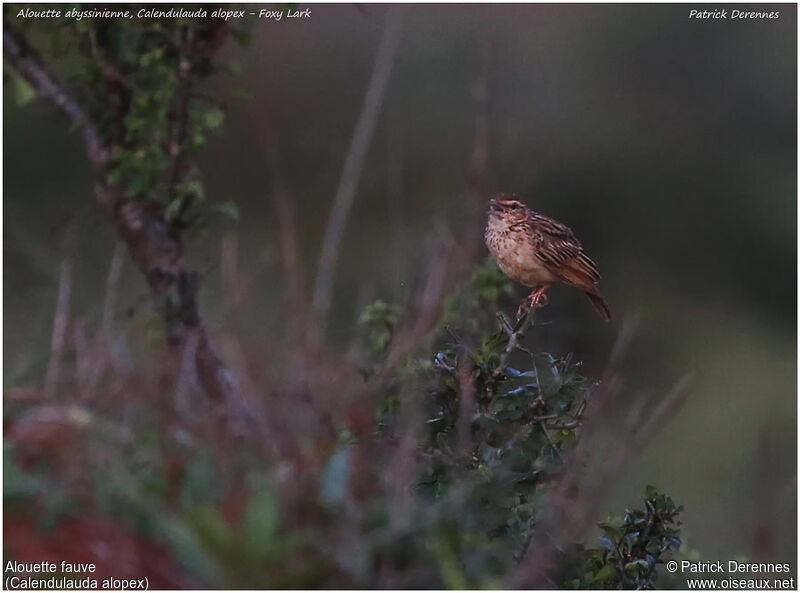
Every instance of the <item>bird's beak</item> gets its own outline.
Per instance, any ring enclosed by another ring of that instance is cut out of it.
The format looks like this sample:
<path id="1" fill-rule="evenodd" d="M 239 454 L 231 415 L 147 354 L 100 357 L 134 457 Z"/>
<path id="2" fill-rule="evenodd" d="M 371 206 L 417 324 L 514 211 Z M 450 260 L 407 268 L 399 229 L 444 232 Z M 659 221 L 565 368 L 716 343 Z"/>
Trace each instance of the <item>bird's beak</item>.
<path id="1" fill-rule="evenodd" d="M 494 199 L 490 199 L 489 204 L 490 208 L 490 212 L 496 212 L 501 211 L 502 207 L 498 200 Z"/>

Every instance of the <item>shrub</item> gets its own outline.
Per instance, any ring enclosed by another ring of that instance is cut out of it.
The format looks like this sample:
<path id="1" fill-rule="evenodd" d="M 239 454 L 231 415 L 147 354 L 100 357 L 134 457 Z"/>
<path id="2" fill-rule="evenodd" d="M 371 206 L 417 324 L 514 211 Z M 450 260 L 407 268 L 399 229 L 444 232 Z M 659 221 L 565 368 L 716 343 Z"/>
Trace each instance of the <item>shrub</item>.
<path id="1" fill-rule="evenodd" d="M 122 577 L 119 566 L 131 566 L 160 586 L 280 587 L 500 588 L 514 582 L 514 575 L 535 556 L 537 528 L 544 528 L 552 501 L 574 459 L 597 383 L 585 378 L 572 358 L 525 350 L 519 333 L 532 325 L 529 317 L 512 325 L 492 313 L 509 301 L 509 284 L 491 263 L 478 268 L 470 283 L 451 294 L 429 354 L 419 351 L 391 360 L 404 315 L 399 307 L 377 302 L 362 314 L 365 367 L 343 389 L 367 395 L 344 404 L 346 413 L 310 420 L 309 399 L 293 395 L 289 386 L 273 385 L 277 400 L 261 393 L 240 425 L 231 409 L 169 403 L 145 374 L 106 377 L 104 384 L 111 398 L 127 392 L 123 421 L 117 405 L 101 399 L 58 405 L 43 403 L 35 391 L 7 402 L 4 501 L 18 532 L 34 536 L 38 549 L 11 540 L 10 556 L 21 561 L 72 537 L 112 537 L 117 548 L 99 569 Z M 642 507 L 599 523 L 602 535 L 596 547 L 571 542 L 562 548 L 547 575 L 547 583 L 566 588 L 651 588 L 666 555 L 680 546 L 676 507 L 670 498 L 648 487 Z M 309 358 L 298 373 L 328 377 Z M 105 530 L 89 528 L 97 522 L 109 525 Z M 156 555 L 159 565 L 144 561 Z M 139 392 L 127 391 L 136 382 Z"/>

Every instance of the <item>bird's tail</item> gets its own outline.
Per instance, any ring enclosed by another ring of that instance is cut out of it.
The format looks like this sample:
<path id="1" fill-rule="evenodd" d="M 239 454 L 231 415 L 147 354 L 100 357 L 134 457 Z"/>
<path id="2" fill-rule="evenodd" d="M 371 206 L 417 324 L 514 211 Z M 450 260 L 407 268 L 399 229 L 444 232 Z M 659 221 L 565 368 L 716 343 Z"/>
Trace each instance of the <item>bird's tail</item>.
<path id="1" fill-rule="evenodd" d="M 612 315 L 608 303 L 597 293 L 588 291 L 584 291 L 586 295 L 591 301 L 595 308 L 603 319 L 605 321 L 609 321 L 612 317 Z"/>

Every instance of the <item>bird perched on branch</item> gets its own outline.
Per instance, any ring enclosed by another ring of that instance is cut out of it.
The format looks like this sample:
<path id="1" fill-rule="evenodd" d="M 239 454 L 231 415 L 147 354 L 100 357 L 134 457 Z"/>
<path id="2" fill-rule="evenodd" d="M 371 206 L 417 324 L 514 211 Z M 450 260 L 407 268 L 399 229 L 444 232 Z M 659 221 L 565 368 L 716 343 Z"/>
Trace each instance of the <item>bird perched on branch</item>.
<path id="1" fill-rule="evenodd" d="M 542 307 L 547 303 L 545 292 L 554 284 L 559 282 L 578 288 L 585 293 L 603 319 L 607 321 L 612 317 L 608 304 L 599 294 L 596 286 L 600 278 L 594 262 L 586 254 L 571 229 L 565 225 L 531 210 L 513 194 L 499 194 L 490 200 L 489 218 L 485 233 L 485 242 L 500 268 L 507 276 L 533 290 L 520 307 L 520 314 L 524 309 Z"/>

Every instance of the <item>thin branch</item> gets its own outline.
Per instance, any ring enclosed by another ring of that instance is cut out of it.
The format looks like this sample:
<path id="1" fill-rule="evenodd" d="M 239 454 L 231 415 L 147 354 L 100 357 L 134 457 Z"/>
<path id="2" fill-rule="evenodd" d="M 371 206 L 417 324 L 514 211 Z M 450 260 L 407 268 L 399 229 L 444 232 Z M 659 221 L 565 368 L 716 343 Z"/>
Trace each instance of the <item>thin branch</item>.
<path id="1" fill-rule="evenodd" d="M 562 464 L 564 460 L 561 452 L 552 439 L 547 429 L 547 425 L 544 421 L 540 421 L 539 424 L 547 440 L 555 452 Z"/>
<path id="2" fill-rule="evenodd" d="M 468 463 L 473 449 L 473 440 L 471 430 L 472 416 L 476 406 L 475 389 L 474 379 L 472 375 L 472 361 L 470 357 L 464 357 L 459 367 L 458 375 L 459 395 L 459 406 L 457 428 L 458 450 L 460 455 L 464 461 Z"/>
<path id="3" fill-rule="evenodd" d="M 422 281 L 412 296 L 406 323 L 396 329 L 386 357 L 383 373 L 387 373 L 413 351 L 422 346 L 423 341 L 435 327 L 439 317 L 442 300 L 447 289 L 453 283 L 449 274 L 452 269 L 458 267 L 455 263 L 460 255 L 453 237 L 445 228 L 440 228 L 437 237 L 430 239 L 430 247 L 426 252 L 425 265 L 421 272 Z"/>
<path id="4" fill-rule="evenodd" d="M 179 52 L 177 82 L 177 89 L 174 104 L 167 149 L 172 159 L 169 178 L 169 192 L 173 193 L 177 184 L 181 182 L 186 175 L 185 154 L 183 147 L 186 137 L 188 127 L 189 105 L 191 94 L 191 76 L 193 51 L 195 32 L 191 23 L 183 28 L 181 47 Z"/>
<path id="5" fill-rule="evenodd" d="M 233 232 L 227 232 L 222 235 L 220 242 L 220 277 L 222 292 L 223 309 L 226 313 L 238 309 L 242 299 L 242 289 L 238 262 L 239 258 L 239 244 L 238 235 Z"/>
<path id="6" fill-rule="evenodd" d="M 106 281 L 106 289 L 102 317 L 101 327 L 98 335 L 91 347 L 92 351 L 91 367 L 85 375 L 87 378 L 81 390 L 81 398 L 85 400 L 91 397 L 111 358 L 111 350 L 115 309 L 117 297 L 117 290 L 123 264 L 124 249 L 121 243 L 116 242 Z"/>
<path id="7" fill-rule="evenodd" d="M 492 38 L 487 34 L 480 45 L 480 62 L 478 74 L 473 86 L 472 95 L 475 106 L 475 124 L 473 148 L 468 173 L 474 193 L 482 197 L 487 190 L 489 131 L 490 98 L 489 94 L 490 88 L 490 74 L 494 50 Z"/>
<path id="8" fill-rule="evenodd" d="M 474 239 L 483 235 L 479 230 L 485 222 L 483 217 L 485 200 L 489 187 L 489 158 L 490 150 L 489 137 L 492 87 L 490 78 L 494 56 L 494 42 L 490 34 L 486 34 L 480 41 L 480 53 L 472 89 L 472 95 L 474 110 L 474 135 L 470 158 L 465 170 L 464 210 L 466 221 L 458 239 L 463 255 L 461 259 L 463 264 L 472 266 L 482 248 L 482 242 Z"/>
<path id="9" fill-rule="evenodd" d="M 61 264 L 59 278 L 57 299 L 54 316 L 50 350 L 50 358 L 44 381 L 44 390 L 45 399 L 51 399 L 56 395 L 60 373 L 60 367 L 66 336 L 66 331 L 69 313 L 69 304 L 71 288 L 71 267 L 69 262 L 65 260 Z"/>
<path id="10" fill-rule="evenodd" d="M 308 341 L 312 344 L 319 344 L 323 338 L 328 314 L 331 304 L 334 278 L 343 234 L 352 208 L 361 174 L 381 109 L 385 92 L 388 85 L 401 35 L 404 10 L 403 6 L 391 6 L 388 11 L 385 25 L 361 111 L 352 138 L 328 221 L 321 250 L 307 331 Z"/>
<path id="11" fill-rule="evenodd" d="M 492 374 L 495 380 L 501 376 L 508 366 L 511 354 L 520 347 L 519 342 L 523 339 L 525 331 L 533 324 L 534 318 L 534 311 L 532 307 L 526 311 L 517 321 L 516 325 L 512 329 L 503 316 L 498 315 L 504 328 L 509 335 L 509 340 L 505 349 L 501 355 L 499 364 Z"/>
<path id="12" fill-rule="evenodd" d="M 175 396 L 176 408 L 185 414 L 192 409 L 192 402 L 191 393 L 196 382 L 194 361 L 197 355 L 198 341 L 198 335 L 191 335 L 183 345 L 180 357 L 179 370 L 175 390 Z"/>
<path id="13" fill-rule="evenodd" d="M 38 52 L 28 44 L 23 35 L 12 26 L 7 19 L 3 19 L 3 39 L 4 55 L 14 67 L 18 74 L 24 78 L 36 92 L 38 96 L 51 102 L 63 110 L 73 124 L 81 127 L 90 157 L 93 162 L 97 160 L 107 160 L 107 152 L 102 149 L 102 143 L 98 132 L 83 109 L 59 79 L 48 70 Z"/>
<path id="14" fill-rule="evenodd" d="M 416 494 L 414 486 L 415 476 L 419 474 L 418 439 L 418 431 L 424 417 L 419 400 L 415 395 L 414 386 L 407 386 L 398 394 L 401 404 L 397 427 L 398 438 L 390 459 L 392 471 L 383 473 L 389 504 L 389 521 L 392 532 L 398 534 L 406 533 L 412 520 Z"/>
<path id="15" fill-rule="evenodd" d="M 124 252 L 121 243 L 116 242 L 106 282 L 106 291 L 103 310 L 102 323 L 103 332 L 110 336 L 114 315 L 114 310 L 116 305 L 117 289 L 123 265 L 123 258 Z"/>
<path id="16" fill-rule="evenodd" d="M 496 315 L 497 319 L 500 321 L 501 325 L 506 333 L 509 337 L 513 334 L 514 330 L 513 328 L 506 318 L 501 312 L 497 312 Z"/>
<path id="17" fill-rule="evenodd" d="M 285 179 L 282 159 L 275 143 L 273 134 L 267 129 L 261 141 L 271 185 L 268 195 L 275 211 L 280 239 L 283 270 L 283 292 L 284 308 L 288 314 L 288 334 L 291 340 L 297 340 L 298 334 L 302 332 L 302 314 L 307 304 L 304 299 L 303 282 L 297 236 L 297 230 L 294 201 Z"/>

